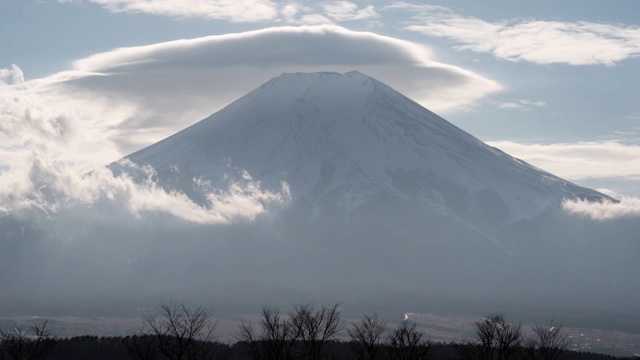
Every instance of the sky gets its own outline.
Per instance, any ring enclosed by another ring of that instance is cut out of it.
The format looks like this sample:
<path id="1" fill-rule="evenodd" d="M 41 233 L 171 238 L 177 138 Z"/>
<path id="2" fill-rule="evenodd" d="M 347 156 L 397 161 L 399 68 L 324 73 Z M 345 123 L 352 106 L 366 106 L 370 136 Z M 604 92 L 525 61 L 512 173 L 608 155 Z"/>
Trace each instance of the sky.
<path id="1" fill-rule="evenodd" d="M 50 213 L 69 203 L 91 203 L 95 197 L 126 197 L 129 211 L 168 208 L 175 213 L 187 213 L 204 222 L 226 221 L 237 216 L 253 217 L 262 212 L 264 200 L 280 202 L 287 197 L 286 188 L 277 194 L 261 189 L 249 176 L 244 183 L 214 194 L 220 207 L 202 210 L 186 199 L 172 196 L 150 183 L 134 185 L 121 179 L 100 177 L 101 171 L 93 171 L 94 181 L 88 186 L 81 176 L 170 135 L 205 117 L 282 72 L 346 71 L 357 70 L 381 80 L 485 142 L 566 179 L 630 201 L 626 213 L 640 214 L 640 103 L 637 98 L 640 75 L 640 37 L 639 2 L 635 0 L 600 1 L 574 0 L 508 1 L 504 0 L 374 1 L 170 0 L 1 0 L 0 11 L 0 212 L 35 206 Z M 158 195 L 153 202 L 136 195 L 136 191 Z M 73 197 L 62 202 L 48 200 L 57 193 Z M 38 191 L 46 183 L 54 194 Z M 230 199 L 240 199 L 241 206 L 230 206 Z"/>

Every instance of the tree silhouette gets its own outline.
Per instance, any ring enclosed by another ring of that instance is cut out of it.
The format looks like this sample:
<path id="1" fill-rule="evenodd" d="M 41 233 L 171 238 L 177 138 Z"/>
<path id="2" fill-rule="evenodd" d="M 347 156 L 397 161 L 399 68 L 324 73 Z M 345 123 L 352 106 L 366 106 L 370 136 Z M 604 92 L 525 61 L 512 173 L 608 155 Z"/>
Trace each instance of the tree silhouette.
<path id="1" fill-rule="evenodd" d="M 146 323 L 156 337 L 159 352 L 171 360 L 200 360 L 226 357 L 226 351 L 218 353 L 220 347 L 216 342 L 215 332 L 217 325 L 212 312 L 202 307 L 192 308 L 184 304 L 168 303 L 161 305 L 157 314 L 145 317 Z"/>
<path id="2" fill-rule="evenodd" d="M 258 335 L 252 325 L 246 324 L 242 324 L 236 335 L 238 340 L 246 343 L 249 348 L 249 355 L 255 360 L 289 360 L 294 358 L 294 352 L 296 344 L 300 336 L 300 329 L 294 326 L 290 318 L 282 315 L 279 309 L 270 307 L 262 307 L 260 326 L 261 333 Z"/>
<path id="3" fill-rule="evenodd" d="M 388 343 L 389 359 L 405 360 L 422 360 L 431 359 L 431 343 L 426 339 L 424 339 L 424 333 L 418 330 L 415 322 L 407 321 L 406 320 L 399 323 L 395 329 L 388 335 Z"/>
<path id="4" fill-rule="evenodd" d="M 0 358 L 7 358 L 7 360 L 44 360 L 49 356 L 56 346 L 58 342 L 57 337 L 53 336 L 48 328 L 49 321 L 44 319 L 41 323 L 27 327 L 14 323 L 14 326 L 9 330 L 0 330 Z"/>
<path id="5" fill-rule="evenodd" d="M 566 351 L 568 344 L 568 334 L 562 329 L 562 325 L 554 325 L 553 319 L 545 325 L 544 326 L 536 325 L 532 328 L 533 334 L 526 342 L 525 346 L 527 357 L 531 360 L 557 360 Z"/>
<path id="6" fill-rule="evenodd" d="M 383 340 L 383 336 L 388 329 L 387 323 L 378 319 L 377 313 L 371 317 L 365 314 L 360 321 L 351 325 L 347 332 L 350 337 L 351 357 L 357 360 L 371 360 L 382 359 L 384 347 Z"/>
<path id="7" fill-rule="evenodd" d="M 341 317 L 339 308 L 341 304 L 339 302 L 330 307 L 318 307 L 309 303 L 294 306 L 294 311 L 291 315 L 291 322 L 299 336 L 305 355 L 311 360 L 320 360 L 322 356 L 324 348 L 328 342 L 335 340 L 336 334 L 344 328 L 344 321 Z"/>

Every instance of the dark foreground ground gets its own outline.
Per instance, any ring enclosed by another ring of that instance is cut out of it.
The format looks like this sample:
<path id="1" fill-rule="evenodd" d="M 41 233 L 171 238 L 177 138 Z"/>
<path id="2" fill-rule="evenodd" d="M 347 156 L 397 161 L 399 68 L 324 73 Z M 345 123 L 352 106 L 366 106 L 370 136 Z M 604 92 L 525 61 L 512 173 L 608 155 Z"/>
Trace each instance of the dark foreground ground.
<path id="1" fill-rule="evenodd" d="M 123 360 L 132 359 L 127 353 L 122 344 L 123 337 L 108 337 L 83 336 L 61 340 L 58 346 L 48 359 L 53 360 L 84 360 L 88 359 L 99 360 Z M 592 360 L 627 359 L 638 359 L 631 357 L 616 357 L 608 355 L 579 351 L 567 351 L 561 355 L 560 360 L 571 360 L 575 359 Z M 350 359 L 350 344 L 346 342 L 331 342 L 327 348 L 324 358 L 336 360 Z M 232 345 L 221 344 L 221 351 L 226 351 L 226 360 L 238 360 L 251 359 L 247 352 L 247 348 L 241 344 L 237 343 Z M 458 354 L 453 344 L 433 344 L 433 359 L 459 359 Z"/>

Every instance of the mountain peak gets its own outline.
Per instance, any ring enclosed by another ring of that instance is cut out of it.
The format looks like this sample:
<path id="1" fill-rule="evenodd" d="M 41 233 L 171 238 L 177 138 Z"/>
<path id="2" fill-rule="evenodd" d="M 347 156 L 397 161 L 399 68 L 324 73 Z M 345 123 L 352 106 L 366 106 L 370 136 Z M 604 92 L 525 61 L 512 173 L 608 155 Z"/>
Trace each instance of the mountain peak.
<path id="1" fill-rule="evenodd" d="M 252 92 L 259 92 L 276 86 L 276 91 L 281 92 L 283 96 L 289 94 L 297 94 L 302 95 L 310 88 L 316 88 L 320 91 L 325 91 L 323 97 L 335 95 L 335 91 L 341 92 L 341 90 L 347 90 L 352 91 L 356 88 L 364 88 L 365 82 L 372 82 L 376 80 L 358 71 L 354 70 L 349 72 L 341 74 L 336 72 L 323 72 L 305 73 L 301 72 L 291 73 L 283 73 L 267 82 Z"/>
<path id="2" fill-rule="evenodd" d="M 300 72 L 290 73 L 284 72 L 280 75 L 273 79 L 277 79 L 291 77 L 306 77 L 314 79 L 320 77 L 326 76 L 333 77 L 339 77 L 358 78 L 367 79 L 372 78 L 362 73 L 357 70 L 352 70 L 345 73 L 332 72 L 328 71 L 322 72 L 310 72 L 312 73 Z"/>
<path id="3" fill-rule="evenodd" d="M 272 88 L 282 96 L 292 95 L 290 96 L 303 95 L 311 89 L 323 95 L 318 97 L 327 97 L 336 98 L 337 94 L 347 101 L 349 97 L 344 98 L 344 92 L 369 92 L 374 88 L 373 83 L 383 84 L 376 80 L 360 72 L 354 70 L 346 73 L 327 72 L 301 73 L 303 72 L 289 73 L 284 73 L 272 79 L 255 90 L 251 93 L 260 92 Z"/>

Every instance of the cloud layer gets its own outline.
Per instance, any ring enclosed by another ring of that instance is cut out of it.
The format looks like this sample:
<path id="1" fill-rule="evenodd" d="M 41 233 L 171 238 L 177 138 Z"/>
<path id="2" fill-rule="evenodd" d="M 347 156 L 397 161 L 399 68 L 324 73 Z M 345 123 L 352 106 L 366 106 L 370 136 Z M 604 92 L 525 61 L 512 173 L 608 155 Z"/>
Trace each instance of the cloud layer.
<path id="1" fill-rule="evenodd" d="M 405 28 L 429 36 L 449 39 L 459 44 L 458 49 L 491 54 L 497 58 L 515 62 L 524 61 L 539 64 L 562 63 L 572 65 L 613 65 L 627 59 L 640 57 L 640 27 L 606 23 L 600 23 L 584 21 L 574 22 L 550 21 L 534 19 L 521 19 L 490 22 L 477 18 L 460 15 L 448 8 L 436 6 L 421 6 L 399 3 L 390 7 L 408 10 L 414 13 L 413 23 Z"/>
<path id="2" fill-rule="evenodd" d="M 331 1 L 303 4 L 294 1 L 286 2 L 266 0 L 190 0 L 187 5 L 183 0 L 58 0 L 59 3 L 77 3 L 86 2 L 98 5 L 110 12 L 132 14 L 138 13 L 179 18 L 199 18 L 217 21 L 226 21 L 234 23 L 283 23 L 298 25 L 308 25 L 331 24 L 338 22 L 369 20 L 380 17 L 373 5 L 360 6 L 354 2 L 346 1 Z"/>

